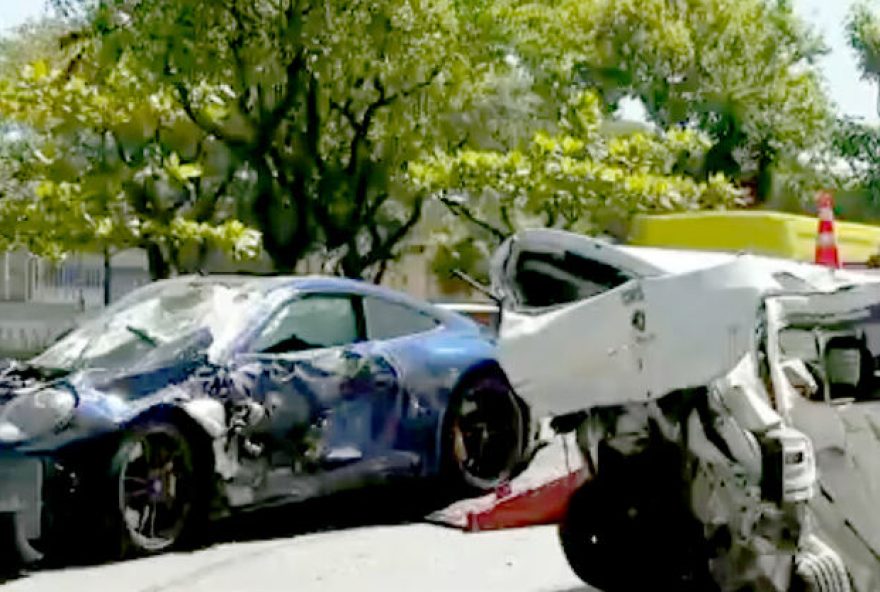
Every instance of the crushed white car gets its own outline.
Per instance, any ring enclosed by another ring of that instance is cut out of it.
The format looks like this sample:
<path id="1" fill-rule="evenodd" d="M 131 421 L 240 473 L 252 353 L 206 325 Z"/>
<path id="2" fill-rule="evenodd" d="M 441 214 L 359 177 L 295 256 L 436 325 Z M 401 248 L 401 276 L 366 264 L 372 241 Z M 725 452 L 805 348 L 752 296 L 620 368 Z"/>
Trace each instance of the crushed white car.
<path id="1" fill-rule="evenodd" d="M 500 296 L 504 310 L 500 331 L 500 358 L 514 388 L 532 407 L 535 416 L 552 415 L 559 431 L 576 431 L 581 452 L 593 476 L 571 499 L 568 518 L 560 529 L 562 546 L 576 574 L 601 590 L 668 589 L 673 590 L 880 591 L 880 383 L 875 376 L 880 349 L 880 277 L 763 257 L 620 246 L 557 230 L 522 231 L 501 246 L 493 261 L 493 290 Z"/>

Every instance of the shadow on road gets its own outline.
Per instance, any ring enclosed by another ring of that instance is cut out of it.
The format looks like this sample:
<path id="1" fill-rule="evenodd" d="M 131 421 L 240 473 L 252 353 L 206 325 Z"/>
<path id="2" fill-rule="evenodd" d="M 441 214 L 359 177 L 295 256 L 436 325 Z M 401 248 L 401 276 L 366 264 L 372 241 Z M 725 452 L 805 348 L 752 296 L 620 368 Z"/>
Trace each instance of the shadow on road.
<path id="1" fill-rule="evenodd" d="M 366 526 L 403 524 L 422 521 L 427 514 L 452 502 L 453 498 L 426 484 L 376 488 L 341 494 L 288 506 L 245 513 L 223 520 L 212 525 L 207 537 L 209 544 L 286 538 L 298 535 Z"/>
<path id="2" fill-rule="evenodd" d="M 294 537 L 300 535 L 367 526 L 407 524 L 421 521 L 428 514 L 453 502 L 454 498 L 431 483 L 421 483 L 378 487 L 354 491 L 296 504 L 241 513 L 212 523 L 197 537 L 198 543 L 184 552 L 201 550 L 223 543 L 259 541 Z M 5 573 L 0 568 L 0 585 L 22 578 L 33 572 L 68 568 L 101 565 L 92 558 L 79 556 L 75 553 L 27 572 Z"/>

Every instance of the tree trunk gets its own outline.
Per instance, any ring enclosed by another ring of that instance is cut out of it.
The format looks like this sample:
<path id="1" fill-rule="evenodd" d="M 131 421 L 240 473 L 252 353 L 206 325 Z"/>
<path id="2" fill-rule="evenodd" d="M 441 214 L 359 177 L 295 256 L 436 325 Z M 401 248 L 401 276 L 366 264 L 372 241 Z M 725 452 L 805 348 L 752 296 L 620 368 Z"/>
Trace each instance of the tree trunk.
<path id="1" fill-rule="evenodd" d="M 103 300 L 104 306 L 108 306 L 111 301 L 112 273 L 112 257 L 108 248 L 104 248 L 103 255 Z"/>
<path id="2" fill-rule="evenodd" d="M 170 276 L 171 268 L 160 246 L 156 243 L 150 242 L 146 246 L 150 277 L 154 281 L 168 278 Z"/>
<path id="3" fill-rule="evenodd" d="M 390 263 L 390 259 L 384 259 L 379 263 L 377 271 L 373 274 L 372 278 L 372 282 L 377 285 L 381 283 L 388 269 Z"/>
<path id="4" fill-rule="evenodd" d="M 209 249 L 207 242 L 201 242 L 198 247 L 196 258 L 196 267 L 195 271 L 199 273 L 203 273 L 208 260 Z"/>
<path id="5" fill-rule="evenodd" d="M 364 271 L 364 259 L 358 255 L 353 244 L 349 244 L 344 255 L 341 260 L 339 266 L 339 270 L 344 277 L 355 279 L 363 279 Z"/>

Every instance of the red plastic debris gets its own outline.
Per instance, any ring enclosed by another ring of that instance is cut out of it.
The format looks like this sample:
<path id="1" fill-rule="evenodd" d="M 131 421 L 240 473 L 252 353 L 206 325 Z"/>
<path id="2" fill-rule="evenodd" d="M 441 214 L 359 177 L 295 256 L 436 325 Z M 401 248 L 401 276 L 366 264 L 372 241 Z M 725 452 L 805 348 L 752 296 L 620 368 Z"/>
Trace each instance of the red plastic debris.
<path id="1" fill-rule="evenodd" d="M 479 497 L 460 500 L 427 516 L 427 521 L 461 529 L 467 532 L 487 531 L 558 523 L 564 518 L 570 496 L 589 476 L 589 471 L 580 454 L 575 453 L 577 444 L 573 434 L 549 438 L 546 446 L 539 450 L 527 469 L 511 481 L 504 483 L 488 494 Z"/>
<path id="2" fill-rule="evenodd" d="M 500 485 L 496 489 L 495 494 L 498 499 L 502 499 L 507 497 L 512 494 L 512 488 L 510 482 L 506 481 Z"/>
<path id="3" fill-rule="evenodd" d="M 572 493 L 586 480 L 586 471 L 577 471 L 548 483 L 538 488 L 527 490 L 517 495 L 513 495 L 500 500 L 492 507 L 480 511 L 468 513 L 466 530 L 471 532 L 523 527 L 558 523 L 563 519 Z"/>

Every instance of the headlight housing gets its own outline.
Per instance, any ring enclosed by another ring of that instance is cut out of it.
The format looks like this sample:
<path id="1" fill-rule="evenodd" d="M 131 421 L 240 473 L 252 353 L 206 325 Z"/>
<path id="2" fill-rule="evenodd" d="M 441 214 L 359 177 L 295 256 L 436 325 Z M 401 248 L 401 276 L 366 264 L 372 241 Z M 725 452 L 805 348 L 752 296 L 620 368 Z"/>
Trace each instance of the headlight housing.
<path id="1" fill-rule="evenodd" d="M 72 419 L 77 403 L 77 397 L 71 390 L 61 387 L 48 387 L 32 392 L 19 394 L 0 411 L 0 443 L 15 443 L 45 435 L 63 429 Z"/>
<path id="2" fill-rule="evenodd" d="M 805 502 L 812 498 L 817 476 L 814 453 L 811 442 L 804 434 L 792 428 L 782 426 L 768 432 L 762 439 L 762 492 L 764 499 L 778 503 L 790 503 Z"/>

